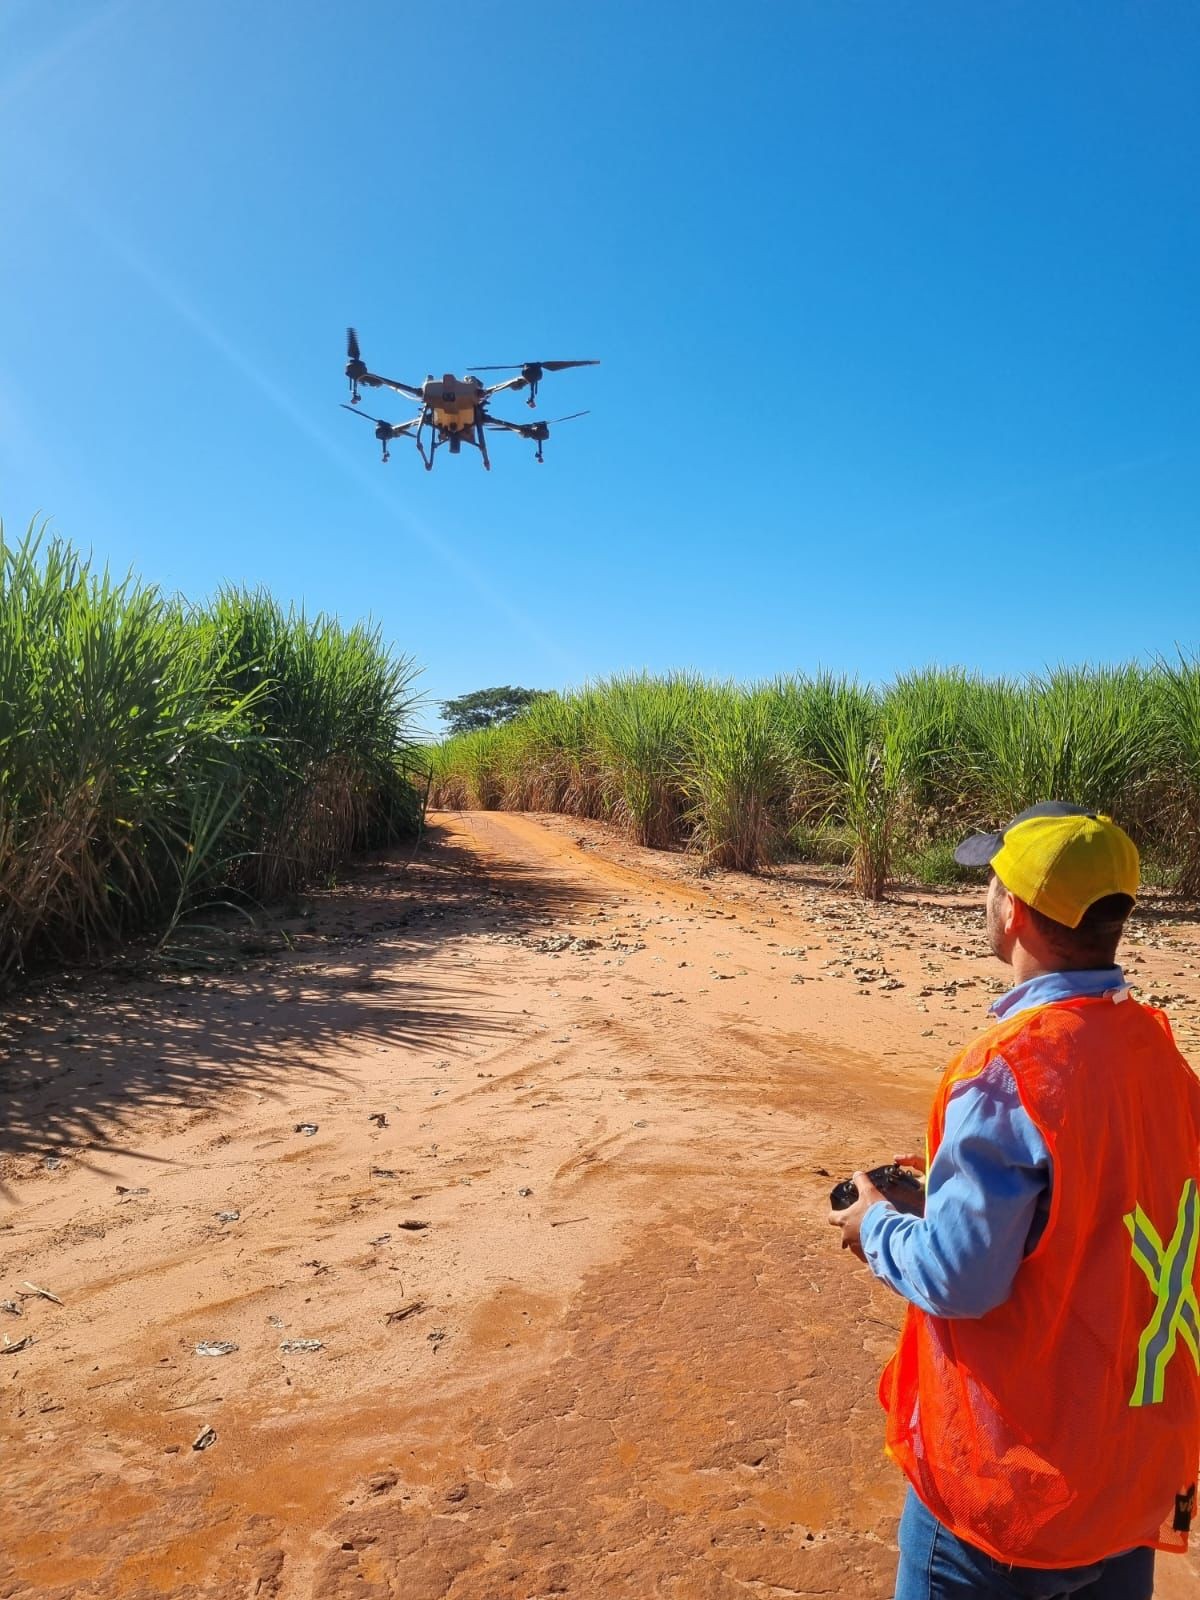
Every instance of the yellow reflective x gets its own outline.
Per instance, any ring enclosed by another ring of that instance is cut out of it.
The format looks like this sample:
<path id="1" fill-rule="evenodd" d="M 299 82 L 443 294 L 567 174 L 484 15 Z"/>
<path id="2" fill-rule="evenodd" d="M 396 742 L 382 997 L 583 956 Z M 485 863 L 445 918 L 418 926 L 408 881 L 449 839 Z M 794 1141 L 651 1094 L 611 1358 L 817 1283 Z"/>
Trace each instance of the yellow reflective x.
<path id="1" fill-rule="evenodd" d="M 1133 1260 L 1146 1276 L 1156 1297 L 1155 1309 L 1140 1339 L 1138 1369 L 1130 1406 L 1140 1406 L 1163 1401 L 1165 1373 L 1181 1337 L 1200 1373 L 1200 1305 L 1195 1294 L 1194 1276 L 1200 1233 L 1200 1193 L 1195 1180 L 1189 1179 L 1183 1187 L 1173 1236 L 1166 1247 L 1140 1204 L 1123 1219 L 1131 1236 Z"/>

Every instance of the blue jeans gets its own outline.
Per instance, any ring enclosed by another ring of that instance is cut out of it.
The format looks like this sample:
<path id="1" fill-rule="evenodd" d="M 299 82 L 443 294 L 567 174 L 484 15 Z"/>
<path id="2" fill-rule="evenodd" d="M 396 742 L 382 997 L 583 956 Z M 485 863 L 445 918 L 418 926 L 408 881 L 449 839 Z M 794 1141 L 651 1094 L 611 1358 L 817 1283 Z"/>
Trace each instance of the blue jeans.
<path id="1" fill-rule="evenodd" d="M 1062 1600 L 1071 1596 L 1086 1600 L 1152 1600 L 1155 1550 L 1138 1548 L 1088 1566 L 1054 1570 L 1009 1567 L 956 1537 L 933 1516 L 910 1487 L 899 1527 L 900 1558 L 894 1600 L 1042 1600 Z"/>

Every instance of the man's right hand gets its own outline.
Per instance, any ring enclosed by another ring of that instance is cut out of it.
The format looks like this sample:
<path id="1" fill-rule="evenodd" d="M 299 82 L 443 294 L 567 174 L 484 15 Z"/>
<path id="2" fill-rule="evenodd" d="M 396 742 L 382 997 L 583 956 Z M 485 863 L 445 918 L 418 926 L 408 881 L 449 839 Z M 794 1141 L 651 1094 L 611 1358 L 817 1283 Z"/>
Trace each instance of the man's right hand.
<path id="1" fill-rule="evenodd" d="M 894 1163 L 899 1166 L 910 1168 L 923 1174 L 926 1172 L 926 1157 L 922 1154 L 896 1154 L 893 1158 Z"/>

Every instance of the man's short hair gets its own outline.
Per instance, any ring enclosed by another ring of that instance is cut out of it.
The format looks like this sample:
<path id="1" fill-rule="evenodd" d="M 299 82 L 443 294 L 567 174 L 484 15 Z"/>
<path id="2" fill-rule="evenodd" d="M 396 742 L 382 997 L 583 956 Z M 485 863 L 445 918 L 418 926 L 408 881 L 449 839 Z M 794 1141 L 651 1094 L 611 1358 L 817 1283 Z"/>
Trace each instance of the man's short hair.
<path id="1" fill-rule="evenodd" d="M 1057 958 L 1069 962 L 1073 969 L 1103 968 L 1114 965 L 1118 946 L 1127 920 L 1134 906 L 1133 897 L 1123 894 L 1111 894 L 1096 901 L 1088 908 L 1078 926 L 1073 929 L 1055 921 L 1031 906 L 1026 907 L 1034 926 Z"/>

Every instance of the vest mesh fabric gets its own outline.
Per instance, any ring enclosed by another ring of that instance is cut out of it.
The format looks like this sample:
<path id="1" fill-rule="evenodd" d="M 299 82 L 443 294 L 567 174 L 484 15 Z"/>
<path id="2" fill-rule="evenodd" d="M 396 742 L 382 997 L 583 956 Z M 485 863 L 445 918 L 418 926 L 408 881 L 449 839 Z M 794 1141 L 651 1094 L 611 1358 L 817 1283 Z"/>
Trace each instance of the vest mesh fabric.
<path id="1" fill-rule="evenodd" d="M 1200 1084 L 1176 1048 L 1164 1015 L 1132 1000 L 1107 997 L 1055 1003 L 999 1023 L 950 1063 L 935 1100 L 927 1139 L 931 1158 L 941 1141 L 949 1092 L 1001 1056 L 1051 1154 L 1054 1176 L 1049 1221 L 1036 1249 L 1023 1261 L 1008 1301 L 979 1319 L 942 1319 L 908 1306 L 897 1353 L 883 1374 L 879 1397 L 888 1411 L 887 1447 L 932 1513 L 957 1535 L 1008 1564 L 1050 1568 L 1084 1565 L 1142 1544 L 1173 1552 L 1187 1549 L 1187 1533 L 1176 1528 L 1177 1498 L 1195 1486 L 1200 1455 L 1200 1386 L 1192 1324 L 1198 1273 L 1192 1229 L 1200 1233 L 1200 1198 L 1189 1199 L 1200 1180 Z M 1143 1260 L 1135 1259 L 1134 1222 L 1138 1216 Z"/>

